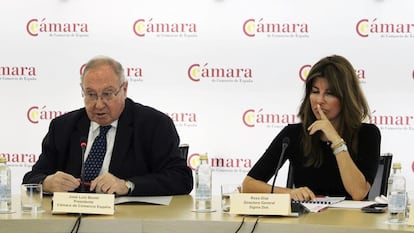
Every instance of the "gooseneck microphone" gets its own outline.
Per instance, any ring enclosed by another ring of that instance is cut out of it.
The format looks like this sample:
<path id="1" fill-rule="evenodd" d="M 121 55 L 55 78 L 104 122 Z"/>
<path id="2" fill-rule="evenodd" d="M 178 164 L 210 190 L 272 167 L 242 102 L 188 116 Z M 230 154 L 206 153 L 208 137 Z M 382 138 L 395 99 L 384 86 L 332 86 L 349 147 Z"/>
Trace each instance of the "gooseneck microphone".
<path id="1" fill-rule="evenodd" d="M 80 189 L 81 192 L 85 192 L 85 164 L 84 160 L 85 152 L 87 146 L 87 142 L 86 137 L 81 137 L 80 141 L 81 153 L 81 167 L 80 180 L 81 184 Z"/>
<path id="2" fill-rule="evenodd" d="M 282 149 L 278 163 L 275 171 L 274 178 L 272 183 L 271 192 L 269 193 L 274 193 L 274 188 L 277 175 L 279 170 L 280 170 L 281 166 L 284 156 L 285 152 L 289 145 L 290 140 L 289 137 L 284 137 L 282 141 Z"/>

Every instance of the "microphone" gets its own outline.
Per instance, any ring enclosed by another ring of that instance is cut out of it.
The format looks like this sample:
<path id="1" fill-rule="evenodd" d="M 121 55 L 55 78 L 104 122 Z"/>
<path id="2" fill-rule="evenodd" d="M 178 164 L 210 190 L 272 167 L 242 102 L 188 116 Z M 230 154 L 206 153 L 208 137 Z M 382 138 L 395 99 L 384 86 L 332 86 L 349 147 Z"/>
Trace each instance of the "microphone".
<path id="1" fill-rule="evenodd" d="M 282 150 L 280 156 L 275 172 L 273 182 L 272 181 L 271 193 L 274 193 L 274 188 L 277 175 L 279 170 L 280 170 L 282 161 L 285 153 L 285 151 L 289 145 L 290 140 L 289 137 L 284 137 L 282 141 Z"/>
<path id="2" fill-rule="evenodd" d="M 86 137 L 81 137 L 80 141 L 81 153 L 81 169 L 80 180 L 81 184 L 80 189 L 81 192 L 85 192 L 85 166 L 84 159 L 86 147 L 87 146 L 87 142 Z"/>

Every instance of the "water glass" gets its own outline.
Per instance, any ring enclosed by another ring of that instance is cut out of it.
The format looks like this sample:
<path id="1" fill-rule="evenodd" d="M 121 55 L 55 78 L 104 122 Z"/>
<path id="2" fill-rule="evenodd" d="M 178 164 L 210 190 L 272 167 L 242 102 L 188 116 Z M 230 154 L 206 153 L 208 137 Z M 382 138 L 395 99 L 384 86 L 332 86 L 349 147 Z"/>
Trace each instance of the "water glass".
<path id="1" fill-rule="evenodd" d="M 42 188 L 42 184 L 23 184 L 21 187 L 21 209 L 23 213 L 39 213 L 43 212 L 42 205 L 43 193 Z"/>
<path id="2" fill-rule="evenodd" d="M 233 193 L 239 193 L 240 191 L 240 185 L 236 184 L 222 184 L 221 187 L 221 207 L 223 212 L 229 212 L 230 210 L 230 195 Z"/>

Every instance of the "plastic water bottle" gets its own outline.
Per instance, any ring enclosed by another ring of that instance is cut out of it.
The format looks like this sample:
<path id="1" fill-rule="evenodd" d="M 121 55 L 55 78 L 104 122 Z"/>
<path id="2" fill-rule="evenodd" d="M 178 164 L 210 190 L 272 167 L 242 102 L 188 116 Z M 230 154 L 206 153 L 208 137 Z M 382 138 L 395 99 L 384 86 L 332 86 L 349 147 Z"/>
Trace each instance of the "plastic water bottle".
<path id="1" fill-rule="evenodd" d="M 403 223 L 406 217 L 407 203 L 406 185 L 406 181 L 404 177 L 401 173 L 401 163 L 394 163 L 392 169 L 393 167 L 393 172 L 390 176 L 388 180 L 388 221 L 391 223 Z"/>
<path id="2" fill-rule="evenodd" d="M 6 213 L 11 212 L 11 173 L 10 169 L 7 165 L 7 161 L 5 157 L 0 157 L 0 212 L 2 213 Z"/>
<path id="3" fill-rule="evenodd" d="M 212 170 L 208 162 L 208 158 L 207 154 L 203 154 L 205 155 L 200 155 L 200 163 L 196 170 L 196 176 L 195 174 L 196 179 L 195 200 L 195 212 L 212 212 L 211 199 L 212 201 Z"/>

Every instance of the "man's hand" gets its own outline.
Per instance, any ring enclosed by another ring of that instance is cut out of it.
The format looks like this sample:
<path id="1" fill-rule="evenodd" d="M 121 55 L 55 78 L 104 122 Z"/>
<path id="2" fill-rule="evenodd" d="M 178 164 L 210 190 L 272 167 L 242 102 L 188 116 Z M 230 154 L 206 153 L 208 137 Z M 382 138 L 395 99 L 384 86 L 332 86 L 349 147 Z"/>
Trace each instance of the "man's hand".
<path id="1" fill-rule="evenodd" d="M 104 193 L 122 195 L 126 195 L 128 192 L 128 188 L 126 185 L 126 181 L 122 179 L 120 179 L 110 173 L 106 173 L 97 177 L 91 182 L 90 191 L 94 191 Z"/>
<path id="2" fill-rule="evenodd" d="M 80 183 L 79 179 L 77 179 L 71 175 L 60 171 L 59 171 L 54 174 L 48 176 L 44 179 L 43 184 L 43 191 L 46 192 L 63 192 L 72 191 L 79 187 Z"/>

